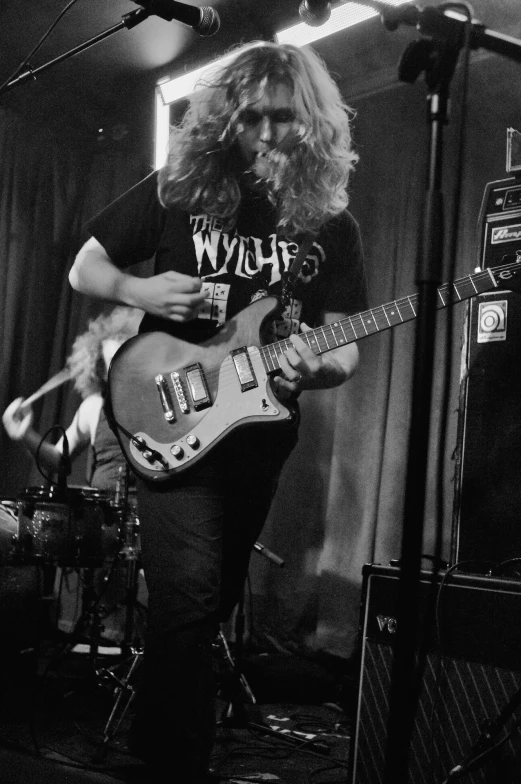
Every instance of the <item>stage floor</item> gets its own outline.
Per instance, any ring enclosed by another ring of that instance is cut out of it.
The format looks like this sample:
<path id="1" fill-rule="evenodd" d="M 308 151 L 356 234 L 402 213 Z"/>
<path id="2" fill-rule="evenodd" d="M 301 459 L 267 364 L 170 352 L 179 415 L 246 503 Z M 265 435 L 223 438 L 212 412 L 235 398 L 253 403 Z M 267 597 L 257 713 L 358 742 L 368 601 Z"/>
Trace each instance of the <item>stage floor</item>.
<path id="1" fill-rule="evenodd" d="M 131 755 L 126 745 L 126 736 L 132 713 L 131 704 L 118 727 L 108 721 L 116 700 L 114 676 L 120 679 L 128 672 L 129 660 L 122 661 L 121 656 L 101 655 L 94 662 L 87 645 L 86 653 L 73 652 L 66 647 L 67 636 L 43 643 L 38 654 L 28 651 L 4 661 L 1 668 L 2 696 L 0 707 L 0 780 L 3 784 L 51 782 L 55 784 L 110 784 L 119 781 L 132 783 L 145 782 L 142 762 Z M 334 699 L 344 693 L 336 680 L 309 662 L 304 667 L 295 657 L 259 656 L 245 662 L 245 671 L 250 673 L 249 684 L 258 702 L 254 705 L 247 704 L 248 726 L 236 718 L 226 719 L 226 701 L 218 699 L 216 716 L 220 722 L 212 763 L 215 772 L 231 782 L 272 782 L 276 784 L 333 784 L 346 782 L 350 726 L 342 700 Z M 276 728 L 274 732 L 263 732 L 264 727 Z M 168 784 L 170 778 L 166 775 L 161 784 Z M 101 670 L 106 674 L 102 679 L 97 673 Z"/>

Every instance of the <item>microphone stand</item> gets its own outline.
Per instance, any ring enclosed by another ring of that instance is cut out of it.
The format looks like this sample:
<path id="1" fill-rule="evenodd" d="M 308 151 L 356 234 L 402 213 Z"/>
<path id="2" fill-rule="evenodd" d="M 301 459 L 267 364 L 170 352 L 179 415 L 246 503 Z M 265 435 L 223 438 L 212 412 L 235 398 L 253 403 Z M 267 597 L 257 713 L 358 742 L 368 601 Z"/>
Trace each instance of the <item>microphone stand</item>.
<path id="1" fill-rule="evenodd" d="M 30 67 L 24 73 L 8 82 L 0 89 L 0 97 L 10 91 L 30 80 L 36 80 L 37 76 L 53 66 L 78 54 L 122 29 L 122 28 L 131 29 L 149 17 L 151 12 L 147 11 L 143 8 L 139 8 L 122 16 L 122 21 L 108 29 L 42 65 L 34 69 Z"/>
<path id="2" fill-rule="evenodd" d="M 252 706 L 256 706 L 256 699 L 243 673 L 245 619 L 244 604 L 244 588 L 237 604 L 235 619 L 235 643 L 233 656 L 223 632 L 219 631 L 219 642 L 224 651 L 226 659 L 231 668 L 231 677 L 228 685 L 229 697 L 218 724 L 224 727 L 255 730 L 263 734 L 275 737 L 286 744 L 327 755 L 330 750 L 327 745 L 318 740 L 311 741 L 291 732 L 285 732 L 272 728 L 261 719 L 256 708 L 247 708 L 245 700 Z M 253 549 L 276 566 L 282 569 L 285 565 L 285 561 L 258 541 L 254 544 Z M 252 720 L 251 714 L 254 710 L 258 721 Z"/>
<path id="3" fill-rule="evenodd" d="M 417 262 L 418 308 L 413 375 L 412 402 L 402 537 L 401 568 L 398 591 L 397 628 L 392 671 L 383 784 L 408 781 L 408 760 L 417 704 L 420 681 L 414 653 L 420 627 L 418 594 L 425 509 L 435 336 L 437 289 L 442 276 L 443 258 L 442 128 L 447 124 L 447 110 L 450 82 L 456 67 L 459 53 L 464 43 L 471 49 L 483 47 L 521 63 L 521 41 L 488 30 L 480 23 L 458 14 L 445 15 L 442 9 L 427 7 L 422 11 L 412 4 L 393 9 L 378 0 L 354 0 L 361 5 L 369 5 L 378 11 L 387 30 L 396 30 L 400 24 L 413 26 L 426 36 L 408 47 L 400 65 L 400 79 L 413 82 L 423 70 L 428 88 L 430 139 L 422 231 Z"/>
<path id="4" fill-rule="evenodd" d="M 459 42 L 453 40 L 439 43 L 419 42 L 410 54 L 412 61 L 420 59 L 421 69 L 426 68 L 426 78 L 430 91 L 428 98 L 428 118 L 430 133 L 426 191 L 416 277 L 418 292 L 418 316 L 413 373 L 411 422 L 408 446 L 408 460 L 402 535 L 401 566 L 398 596 L 398 622 L 391 681 L 390 706 L 387 730 L 384 782 L 407 781 L 409 746 L 413 728 L 417 700 L 418 680 L 416 676 L 415 650 L 420 625 L 419 618 L 418 589 L 420 575 L 427 478 L 428 445 L 429 441 L 435 340 L 437 290 L 442 278 L 444 226 L 443 214 L 444 206 L 442 188 L 443 128 L 446 123 L 450 80 L 453 75 L 459 53 Z M 410 65 L 402 60 L 402 77 L 411 82 Z"/>
<path id="5" fill-rule="evenodd" d="M 496 747 L 492 747 L 492 743 L 500 731 L 521 705 L 521 688 L 516 691 L 512 697 L 500 712 L 496 718 L 492 719 L 488 719 L 484 722 L 481 734 L 464 761 L 454 766 L 443 783 L 446 784 L 456 779 L 461 778 L 469 772 L 478 769 L 483 766 Z"/>

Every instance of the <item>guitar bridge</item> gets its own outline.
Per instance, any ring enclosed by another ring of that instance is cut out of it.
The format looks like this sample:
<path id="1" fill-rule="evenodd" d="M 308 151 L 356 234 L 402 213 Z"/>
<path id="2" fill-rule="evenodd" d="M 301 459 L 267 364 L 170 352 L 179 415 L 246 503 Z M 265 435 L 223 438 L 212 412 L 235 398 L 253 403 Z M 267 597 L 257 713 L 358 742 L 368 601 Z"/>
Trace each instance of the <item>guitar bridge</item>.
<path id="1" fill-rule="evenodd" d="M 174 371 L 170 374 L 174 390 L 180 410 L 185 414 L 189 413 L 189 408 L 185 393 L 182 385 L 181 378 L 179 373 Z"/>
<path id="2" fill-rule="evenodd" d="M 235 369 L 243 392 L 258 386 L 249 354 L 247 348 L 243 348 L 237 349 L 231 352 L 231 356 L 234 363 Z"/>

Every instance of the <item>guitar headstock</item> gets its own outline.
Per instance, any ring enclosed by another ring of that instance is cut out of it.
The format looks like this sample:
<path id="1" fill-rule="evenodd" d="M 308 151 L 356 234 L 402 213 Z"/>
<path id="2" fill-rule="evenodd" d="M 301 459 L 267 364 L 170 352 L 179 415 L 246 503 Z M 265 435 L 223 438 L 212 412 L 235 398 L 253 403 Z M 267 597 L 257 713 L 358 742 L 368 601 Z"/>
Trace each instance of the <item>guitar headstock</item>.
<path id="1" fill-rule="evenodd" d="M 521 251 L 518 251 L 514 261 L 507 264 L 502 264 L 488 269 L 493 276 L 497 285 L 502 288 L 510 290 L 517 293 L 521 293 Z"/>

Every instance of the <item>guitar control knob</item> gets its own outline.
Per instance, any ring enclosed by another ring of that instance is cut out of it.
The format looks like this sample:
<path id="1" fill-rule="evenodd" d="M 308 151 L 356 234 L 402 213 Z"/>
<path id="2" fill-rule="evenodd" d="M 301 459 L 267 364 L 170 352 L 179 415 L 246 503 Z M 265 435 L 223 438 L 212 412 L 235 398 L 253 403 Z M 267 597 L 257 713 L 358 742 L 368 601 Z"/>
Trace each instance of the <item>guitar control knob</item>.
<path id="1" fill-rule="evenodd" d="M 198 449 L 200 445 L 199 439 L 195 436 L 193 435 L 189 435 L 186 439 L 186 441 L 187 445 L 191 447 L 194 450 Z"/>
<path id="2" fill-rule="evenodd" d="M 171 454 L 177 459 L 180 460 L 182 459 L 184 455 L 184 451 L 182 447 L 178 445 L 174 445 L 170 450 Z"/>

